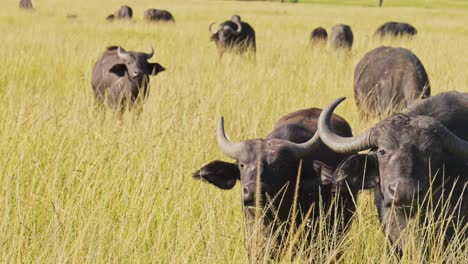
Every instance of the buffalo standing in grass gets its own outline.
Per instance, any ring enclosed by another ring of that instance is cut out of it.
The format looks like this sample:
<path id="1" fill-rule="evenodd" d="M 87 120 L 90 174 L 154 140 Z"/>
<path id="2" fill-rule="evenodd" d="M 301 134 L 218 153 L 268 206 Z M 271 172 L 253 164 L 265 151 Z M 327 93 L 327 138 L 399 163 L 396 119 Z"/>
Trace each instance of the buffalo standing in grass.
<path id="1" fill-rule="evenodd" d="M 440 206 L 434 210 L 433 223 L 445 221 L 446 225 L 446 235 L 447 241 L 454 237 L 454 233 L 458 225 L 462 228 L 461 241 L 465 238 L 468 216 L 468 190 L 466 190 L 468 182 L 468 93 L 446 92 L 416 103 L 399 114 L 388 117 L 357 137 L 343 137 L 336 134 L 330 124 L 330 118 L 334 110 L 345 98 L 336 100 L 322 112 L 319 119 L 318 130 L 321 138 L 326 145 L 336 152 L 345 154 L 370 149 L 369 154 L 355 154 L 346 161 L 351 168 L 365 168 L 366 189 L 375 187 L 376 204 L 380 219 L 391 242 L 404 242 L 402 232 L 418 210 L 419 205 L 423 214 L 433 210 L 427 210 L 428 202 Z M 364 174 L 363 169 L 357 174 L 353 170 L 350 175 L 343 171 L 338 179 L 351 178 Z M 445 211 L 449 216 L 444 216 L 441 208 L 445 203 L 449 204 Z M 443 228 L 437 232 L 444 232 Z"/>
<path id="2" fill-rule="evenodd" d="M 32 0 L 20 0 L 19 5 L 20 8 L 25 9 L 33 9 L 33 7 L 31 1 Z"/>
<path id="3" fill-rule="evenodd" d="M 395 22 L 387 22 L 379 27 L 376 31 L 374 35 L 382 37 L 387 36 L 399 37 L 402 36 L 412 36 L 417 34 L 417 30 L 411 25 L 407 23 Z"/>
<path id="4" fill-rule="evenodd" d="M 418 58 L 409 50 L 402 48 L 395 48 L 382 46 L 367 53 L 356 66 L 354 74 L 354 91 L 356 104 L 363 114 L 367 116 L 381 115 L 400 111 L 410 105 L 416 100 L 426 98 L 430 96 L 430 89 L 429 80 L 424 67 Z"/>
<path id="5" fill-rule="evenodd" d="M 122 6 L 121 5 L 120 9 L 113 14 L 111 14 L 106 18 L 107 20 L 122 19 L 126 19 L 131 20 L 133 16 L 133 12 L 132 8 L 126 5 Z"/>
<path id="6" fill-rule="evenodd" d="M 132 107 L 137 99 L 143 99 L 149 94 L 149 75 L 156 75 L 166 69 L 158 63 L 150 63 L 146 61 L 153 57 L 153 49 L 149 54 L 145 53 L 130 51 L 125 51 L 122 47 L 110 46 L 99 59 L 94 66 L 92 74 L 92 85 L 95 96 L 96 102 L 100 106 L 107 104 L 111 109 L 118 110 L 123 110 L 127 106 Z"/>
<path id="7" fill-rule="evenodd" d="M 352 47 L 354 38 L 350 25 L 339 24 L 332 27 L 331 32 L 330 43 L 333 48 L 338 49 L 346 49 L 350 50 Z"/>
<path id="8" fill-rule="evenodd" d="M 256 51 L 256 38 L 254 29 L 247 23 L 242 21 L 239 15 L 233 15 L 230 21 L 225 21 L 219 25 L 218 29 L 214 30 L 212 28 L 215 23 L 210 23 L 209 30 L 212 34 L 210 39 L 215 42 L 219 52 L 221 57 L 225 51 L 234 51 L 240 53 L 244 53 L 249 51 L 254 52 Z"/>
<path id="9" fill-rule="evenodd" d="M 149 9 L 144 12 L 144 19 L 149 21 L 156 22 L 175 22 L 173 15 L 168 11 L 167 10 Z"/>
<path id="10" fill-rule="evenodd" d="M 313 45 L 319 43 L 326 43 L 328 36 L 327 31 L 322 27 L 317 27 L 319 28 L 315 28 L 311 33 L 310 38 L 310 43 Z"/>
<path id="11" fill-rule="evenodd" d="M 225 135 L 223 118 L 219 123 L 217 133 L 217 141 L 223 153 L 237 162 L 232 163 L 216 160 L 204 166 L 192 175 L 197 179 L 201 179 L 210 183 L 221 189 L 232 189 L 238 180 L 242 186 L 242 203 L 246 220 L 247 235 L 246 246 L 250 255 L 255 245 L 253 241 L 254 234 L 252 230 L 256 209 L 264 213 L 263 224 L 267 234 L 277 234 L 279 226 L 288 228 L 295 192 L 295 187 L 298 175 L 299 161 L 302 160 L 298 196 L 298 207 L 300 212 L 295 219 L 295 227 L 299 228 L 307 219 L 307 211 L 312 210 L 310 215 L 315 219 L 320 215 L 320 207 L 326 212 L 344 212 L 330 217 L 331 225 L 336 224 L 338 230 L 343 231 L 348 225 L 355 210 L 355 203 L 358 190 L 362 184 L 358 182 L 334 181 L 335 169 L 348 155 L 337 154 L 323 145 L 316 134 L 317 122 L 321 109 L 311 108 L 291 113 L 285 116 L 278 121 L 273 131 L 264 139 L 254 139 L 233 143 Z M 343 136 L 351 136 L 352 132 L 347 122 L 339 116 L 334 115 L 332 119 L 333 130 Z M 309 232 L 309 240 L 314 236 Z M 261 200 L 256 202 L 257 195 Z M 319 200 L 324 203 L 319 205 Z M 257 203 L 260 208 L 256 208 Z M 336 203 L 332 202 L 337 199 Z"/>

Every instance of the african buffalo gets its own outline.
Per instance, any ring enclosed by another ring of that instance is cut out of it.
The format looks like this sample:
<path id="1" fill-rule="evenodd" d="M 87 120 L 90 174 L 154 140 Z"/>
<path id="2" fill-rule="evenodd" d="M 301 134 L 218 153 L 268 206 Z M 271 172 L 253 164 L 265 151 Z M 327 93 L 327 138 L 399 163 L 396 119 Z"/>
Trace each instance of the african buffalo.
<path id="1" fill-rule="evenodd" d="M 226 21 L 220 24 L 216 30 L 211 29 L 215 23 L 211 23 L 208 30 L 212 33 L 210 40 L 215 42 L 219 52 L 221 57 L 225 51 L 232 50 L 239 53 L 244 53 L 248 51 L 256 52 L 256 39 L 254 30 L 248 23 L 241 21 L 241 17 L 237 15 L 233 15 L 230 21 Z"/>
<path id="2" fill-rule="evenodd" d="M 316 134 L 318 118 L 322 110 L 317 108 L 310 108 L 291 113 L 285 116 L 278 121 L 273 131 L 264 139 L 252 139 L 234 143 L 230 141 L 225 134 L 223 117 L 220 121 L 217 130 L 217 141 L 224 154 L 237 161 L 233 163 L 216 160 L 204 166 L 192 175 L 196 179 L 200 179 L 212 184 L 221 189 L 232 189 L 238 180 L 242 186 L 242 199 L 247 229 L 246 246 L 250 254 L 253 232 L 248 228 L 258 209 L 266 214 L 263 219 L 264 226 L 269 234 L 275 234 L 280 226 L 288 228 L 298 174 L 299 161 L 302 160 L 298 196 L 298 207 L 300 212 L 295 219 L 295 226 L 298 227 L 307 220 L 307 212 L 311 209 L 311 220 L 317 218 L 320 214 L 320 207 L 326 211 L 333 212 L 343 212 L 343 215 L 332 215 L 330 222 L 336 224 L 340 232 L 345 230 L 355 210 L 355 203 L 357 196 L 357 192 L 362 185 L 357 182 L 334 181 L 334 170 L 348 155 L 337 154 L 323 145 Z M 352 136 L 349 124 L 341 117 L 334 115 L 331 120 L 334 131 L 343 136 Z M 260 198 L 258 204 L 260 208 L 256 208 L 256 196 Z M 339 199 L 337 203 L 332 203 L 335 199 Z M 313 234 L 309 234 L 308 239 L 312 238 Z M 318 204 L 321 199 L 322 205 Z M 277 242 L 282 243 L 280 238 Z"/>
<path id="3" fill-rule="evenodd" d="M 20 8 L 25 9 L 33 9 L 33 7 L 31 1 L 32 0 L 20 0 L 19 5 Z"/>
<path id="4" fill-rule="evenodd" d="M 345 154 L 370 149 L 370 153 L 352 155 L 346 162 L 349 168 L 360 168 L 361 176 L 365 170 L 366 188 L 375 188 L 376 205 L 381 222 L 390 241 L 399 245 L 405 241 L 402 232 L 419 209 L 421 214 L 433 213 L 433 223 L 445 221 L 447 230 L 439 230 L 448 240 L 453 237 L 457 225 L 466 227 L 468 218 L 468 190 L 466 190 L 468 182 L 468 93 L 446 92 L 416 103 L 400 113 L 388 117 L 357 137 L 343 137 L 334 133 L 330 123 L 330 118 L 334 110 L 345 98 L 339 98 L 322 111 L 318 123 L 318 132 L 323 142 L 334 151 Z M 340 173 L 337 180 L 356 177 L 356 171 L 351 171 L 350 175 L 346 169 Z M 447 215 L 442 215 L 441 208 L 446 201 L 449 207 L 444 210 Z M 429 204 L 440 205 L 436 208 L 430 208 Z M 463 231 L 458 235 L 465 236 L 467 232 Z"/>
<path id="5" fill-rule="evenodd" d="M 387 22 L 379 27 L 376 31 L 374 35 L 382 37 L 386 36 L 390 36 L 397 37 L 406 35 L 407 36 L 412 36 L 417 34 L 417 30 L 411 25 L 407 23 L 395 22 Z"/>
<path id="6" fill-rule="evenodd" d="M 144 12 L 144 19 L 149 21 L 156 22 L 175 22 L 173 15 L 168 11 L 167 10 L 149 9 Z"/>
<path id="7" fill-rule="evenodd" d="M 331 32 L 330 43 L 332 47 L 336 49 L 340 49 L 344 48 L 347 49 L 351 49 L 353 44 L 353 33 L 349 25 L 339 24 L 332 27 Z"/>
<path id="8" fill-rule="evenodd" d="M 313 44 L 319 43 L 326 42 L 328 37 L 327 31 L 322 27 L 318 27 L 313 30 L 310 35 L 310 43 Z"/>
<path id="9" fill-rule="evenodd" d="M 149 75 L 156 75 L 166 69 L 158 63 L 149 63 L 146 61 L 153 57 L 154 52 L 153 48 L 149 54 L 145 53 L 130 51 L 125 51 L 122 47 L 110 46 L 104 53 L 95 64 L 92 73 L 92 85 L 97 105 L 102 107 L 105 103 L 112 109 L 117 109 L 124 110 L 127 104 L 131 108 L 137 99 L 143 99 L 149 94 Z"/>
<path id="10" fill-rule="evenodd" d="M 106 18 L 107 20 L 122 19 L 127 19 L 131 20 L 133 15 L 133 11 L 132 8 L 126 5 L 124 5 L 120 7 L 120 9 L 113 14 L 111 14 Z"/>
<path id="11" fill-rule="evenodd" d="M 356 103 L 362 114 L 366 116 L 371 116 L 392 113 L 399 111 L 410 105 L 416 100 L 426 98 L 430 96 L 430 86 L 428 77 L 424 67 L 419 59 L 410 51 L 404 48 L 397 48 L 381 46 L 367 53 L 355 67 L 354 76 L 354 93 Z"/>

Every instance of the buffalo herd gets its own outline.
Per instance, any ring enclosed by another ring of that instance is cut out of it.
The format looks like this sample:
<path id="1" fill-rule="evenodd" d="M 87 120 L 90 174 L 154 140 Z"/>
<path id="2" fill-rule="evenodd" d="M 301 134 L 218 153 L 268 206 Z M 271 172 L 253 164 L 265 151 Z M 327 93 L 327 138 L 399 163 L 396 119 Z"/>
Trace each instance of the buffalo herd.
<path id="1" fill-rule="evenodd" d="M 359 191 L 373 189 L 375 204 L 382 227 L 390 242 L 399 247 L 404 241 L 403 233 L 410 220 L 417 218 L 417 214 L 426 215 L 432 212 L 432 217 L 448 222 L 443 231 L 446 242 L 458 235 L 456 229 L 467 225 L 468 213 L 468 193 L 465 189 L 468 181 L 468 94 L 454 91 L 441 93 L 431 97 L 431 89 L 428 75 L 420 59 L 409 49 L 380 46 L 365 54 L 354 69 L 354 87 L 355 103 L 362 117 L 378 117 L 382 120 L 358 136 L 353 136 L 350 124 L 343 118 L 333 113 L 335 109 L 345 98 L 338 98 L 324 109 L 310 108 L 290 113 L 281 118 L 267 137 L 233 142 L 226 135 L 223 117 L 219 121 L 216 133 L 218 146 L 232 162 L 217 160 L 209 162 L 193 173 L 193 178 L 213 185 L 222 190 L 232 189 L 239 181 L 241 193 L 241 203 L 246 224 L 256 219 L 260 211 L 262 227 L 266 234 L 279 234 L 273 241 L 281 246 L 292 230 L 307 230 L 306 238 L 311 241 L 317 235 L 312 223 L 320 217 L 326 219 L 340 235 L 348 230 L 355 214 Z M 161 64 L 147 61 L 154 57 L 154 49 L 148 53 L 126 50 L 120 46 L 110 46 L 94 64 L 91 82 L 98 108 L 106 107 L 119 112 L 132 109 L 139 102 L 143 102 L 149 93 L 150 78 L 166 70 Z M 256 34 L 254 28 L 237 14 L 230 19 L 218 24 L 214 22 L 209 25 L 210 40 L 214 42 L 221 58 L 225 52 L 256 55 Z M 310 34 L 310 45 L 315 46 L 328 41 L 333 50 L 352 50 L 354 35 L 349 25 L 337 24 L 331 28 L 329 35 L 324 27 L 316 27 Z M 414 36 L 418 31 L 408 23 L 388 22 L 377 28 L 373 36 L 386 37 Z M 144 20 L 156 22 L 175 22 L 174 16 L 167 10 L 149 9 L 144 12 Z M 133 9 L 123 5 L 118 11 L 108 16 L 107 20 L 133 18 Z M 253 232 L 246 232 L 246 249 L 251 253 Z M 32 9 L 31 0 L 20 0 L 20 8 Z M 444 200 L 445 206 L 433 205 Z"/>

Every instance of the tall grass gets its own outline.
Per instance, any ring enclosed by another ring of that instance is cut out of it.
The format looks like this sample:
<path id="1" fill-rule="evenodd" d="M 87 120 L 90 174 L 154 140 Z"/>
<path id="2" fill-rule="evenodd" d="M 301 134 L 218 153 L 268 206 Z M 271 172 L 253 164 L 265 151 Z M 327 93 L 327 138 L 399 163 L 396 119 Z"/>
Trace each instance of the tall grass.
<path id="1" fill-rule="evenodd" d="M 360 121 L 353 99 L 353 70 L 359 59 L 368 51 L 383 44 L 409 48 L 420 58 L 428 73 L 433 94 L 453 89 L 468 92 L 468 58 L 465 51 L 468 44 L 466 5 L 438 6 L 433 8 L 407 7 L 377 8 L 366 6 L 340 6 L 218 1 L 140 1 L 130 3 L 134 10 L 134 22 L 106 22 L 104 18 L 123 4 L 119 1 L 69 1 L 45 0 L 33 2 L 36 11 L 19 11 L 16 0 L 3 3 L 0 12 L 0 207 L 0 254 L 2 262 L 75 263 L 117 262 L 198 263 L 244 263 L 248 261 L 244 246 L 244 230 L 238 186 L 230 191 L 221 191 L 209 185 L 192 180 L 191 173 L 212 159 L 225 159 L 215 142 L 215 124 L 221 114 L 225 116 L 227 132 L 234 141 L 265 136 L 281 116 L 296 110 L 309 107 L 323 107 L 336 97 L 345 96 L 349 98 L 337 112 L 350 122 L 356 134 L 373 124 L 376 120 Z M 108 45 L 121 45 L 128 50 L 147 51 L 154 46 L 156 60 L 168 69 L 152 80 L 150 95 L 138 119 L 130 112 L 120 121 L 110 116 L 102 117 L 95 114 L 90 79 L 93 64 Z M 389 252 L 369 193 L 360 194 L 358 211 L 350 233 L 339 247 L 343 251 L 342 261 L 348 263 L 384 263 L 396 261 Z M 238 13 L 256 29 L 258 50 L 255 62 L 228 55 L 219 62 L 214 44 L 209 42 L 208 26 L 211 21 L 222 21 Z M 308 43 L 309 31 L 318 26 L 331 27 L 338 23 L 350 24 L 356 39 L 351 54 L 336 53 L 325 47 L 309 48 Z M 380 40 L 371 37 L 377 26 L 389 20 L 400 20 L 412 23 L 420 31 L 414 40 Z M 143 20 L 143 10 L 151 7 L 171 10 L 176 20 L 176 25 L 147 24 Z M 467 262 L 467 252 L 453 245 L 439 257 L 428 256 L 429 261 Z M 314 250 L 317 262 L 326 262 L 334 259 L 325 245 L 318 242 L 303 248 Z M 406 255 L 404 262 L 418 262 L 421 255 L 416 247 Z M 68 20 L 66 14 L 78 14 L 77 20 Z"/>

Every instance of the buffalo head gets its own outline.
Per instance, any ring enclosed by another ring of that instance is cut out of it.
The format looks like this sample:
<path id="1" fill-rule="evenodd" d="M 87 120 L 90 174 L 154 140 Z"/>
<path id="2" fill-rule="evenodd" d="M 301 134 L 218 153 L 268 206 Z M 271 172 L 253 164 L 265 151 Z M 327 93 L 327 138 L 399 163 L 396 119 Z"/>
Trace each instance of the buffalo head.
<path id="1" fill-rule="evenodd" d="M 166 69 L 158 63 L 149 63 L 148 60 L 154 55 L 154 51 L 152 48 L 150 53 L 135 52 L 131 51 L 125 51 L 123 48 L 119 47 L 117 49 L 117 54 L 122 63 L 117 64 L 112 67 L 111 71 L 122 77 L 126 71 L 130 77 L 134 79 L 140 78 L 145 75 L 156 75 Z"/>
<path id="2" fill-rule="evenodd" d="M 410 116 L 403 114 L 394 115 L 382 121 L 359 136 L 347 138 L 339 136 L 330 130 L 330 118 L 334 110 L 345 98 L 340 98 L 331 103 L 322 113 L 319 118 L 318 131 L 323 142 L 330 148 L 339 153 L 350 153 L 370 149 L 370 154 L 360 154 L 351 156 L 347 161 L 348 165 L 339 172 L 341 178 L 354 177 L 365 171 L 365 179 L 363 185 L 366 189 L 376 187 L 376 195 L 380 200 L 377 205 L 382 222 L 386 227 L 390 239 L 394 242 L 399 236 L 400 232 L 407 224 L 408 217 L 412 216 L 427 194 L 430 183 L 430 175 L 435 173 L 437 169 L 441 167 L 446 155 L 454 156 L 463 159 L 468 159 L 468 142 L 459 138 L 436 119 L 428 116 Z M 391 207 L 396 211 L 396 227 L 389 213 Z"/>

